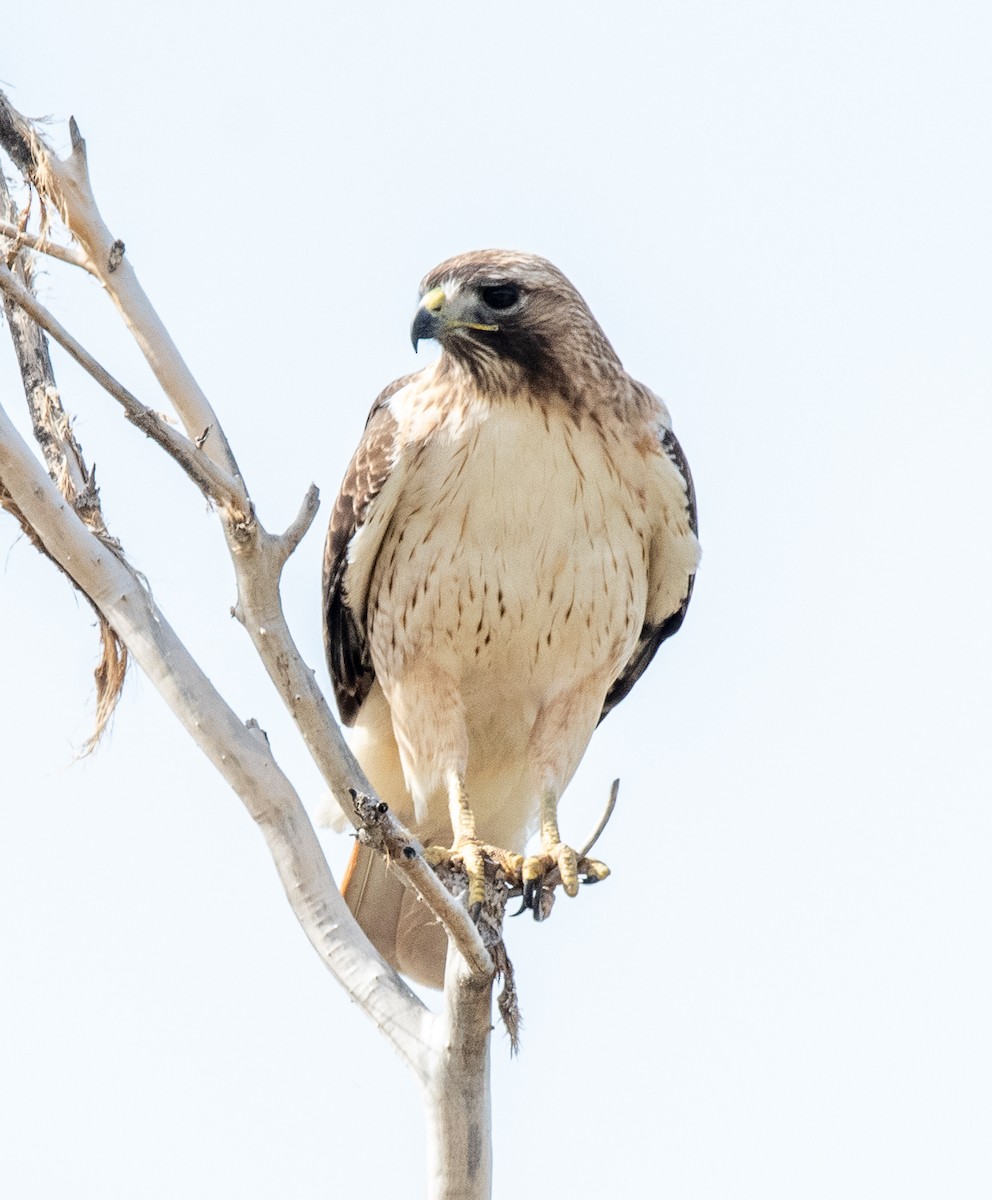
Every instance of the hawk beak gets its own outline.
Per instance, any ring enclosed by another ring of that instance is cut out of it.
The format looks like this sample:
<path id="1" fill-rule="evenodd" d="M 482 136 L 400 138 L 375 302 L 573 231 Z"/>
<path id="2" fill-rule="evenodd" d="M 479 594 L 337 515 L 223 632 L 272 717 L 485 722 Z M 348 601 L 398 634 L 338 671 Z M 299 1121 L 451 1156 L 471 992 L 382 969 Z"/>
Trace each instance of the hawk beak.
<path id="1" fill-rule="evenodd" d="M 442 287 L 435 287 L 424 295 L 417 310 L 411 330 L 411 339 L 415 352 L 421 339 L 442 339 L 447 331 L 460 328 L 488 332 L 498 332 L 500 325 L 481 323 L 467 318 L 477 315 L 470 299 L 457 295 L 449 302 Z"/>
<path id="2" fill-rule="evenodd" d="M 445 327 L 441 315 L 445 300 L 445 293 L 440 287 L 436 287 L 425 294 L 416 313 L 411 330 L 411 340 L 416 353 L 420 339 L 436 339 Z"/>

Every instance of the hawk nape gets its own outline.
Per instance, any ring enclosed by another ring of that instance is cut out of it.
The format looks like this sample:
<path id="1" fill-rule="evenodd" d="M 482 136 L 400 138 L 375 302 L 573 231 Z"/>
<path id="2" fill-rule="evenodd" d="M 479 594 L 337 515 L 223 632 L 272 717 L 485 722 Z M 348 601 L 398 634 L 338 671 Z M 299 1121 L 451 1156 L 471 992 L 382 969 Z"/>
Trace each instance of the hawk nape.
<path id="1" fill-rule="evenodd" d="M 556 807 L 600 719 L 627 695 L 663 640 L 679 629 L 688 604 L 699 554 L 694 493 L 689 471 L 662 400 L 627 374 L 580 295 L 556 268 L 537 256 L 482 250 L 447 260 L 426 276 L 413 325 L 413 340 L 437 338 L 443 350 L 435 364 L 390 384 L 376 401 L 334 507 L 326 544 L 324 571 L 325 646 L 337 703 L 354 751 L 378 794 L 415 830 L 435 862 L 456 854 L 469 873 L 469 905 L 481 901 L 484 856 L 491 856 L 523 884 L 526 903 L 540 914 L 543 876 L 557 865 L 565 891 L 574 896 L 580 876 L 603 878 L 603 864 L 581 859 L 560 838 Z M 424 984 L 442 986 L 446 944 L 442 929 L 372 851 L 358 844 L 344 886 L 346 900 L 372 941 L 395 967 Z M 539 828 L 541 852 L 523 858 L 527 837 Z"/>

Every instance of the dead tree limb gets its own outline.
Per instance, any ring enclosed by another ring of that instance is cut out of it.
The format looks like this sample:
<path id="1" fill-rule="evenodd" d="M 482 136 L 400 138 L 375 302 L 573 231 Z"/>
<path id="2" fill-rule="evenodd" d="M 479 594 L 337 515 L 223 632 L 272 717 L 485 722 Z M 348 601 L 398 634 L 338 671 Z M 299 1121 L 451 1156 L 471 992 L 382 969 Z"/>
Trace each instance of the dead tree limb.
<path id="1" fill-rule="evenodd" d="M 316 488 L 309 488 L 297 517 L 283 534 L 269 534 L 260 523 L 222 425 L 145 295 L 125 255 L 123 242 L 114 238 L 99 215 L 89 178 L 84 140 L 71 120 L 72 151 L 65 161 L 52 154 L 37 130 L 0 95 L 0 145 L 41 198 L 45 227 L 32 234 L 5 212 L 0 230 L 0 248 L 12 264 L 29 252 L 44 252 L 93 273 L 111 297 L 187 432 L 184 437 L 113 378 L 31 294 L 28 273 L 0 264 L 0 286 L 6 303 L 62 344 L 123 408 L 126 416 L 171 456 L 218 511 L 237 579 L 237 615 L 330 789 L 350 821 L 388 855 L 394 868 L 429 907 L 449 935 L 449 955 L 443 1011 L 433 1015 L 377 953 L 351 916 L 335 884 L 316 836 L 295 789 L 276 763 L 263 733 L 237 716 L 181 642 L 118 546 L 103 540 L 59 489 L 0 407 L 0 496 L 42 550 L 74 580 L 246 807 L 265 838 L 293 911 L 321 959 L 412 1068 L 423 1089 L 429 1128 L 430 1197 L 481 1199 L 491 1194 L 489 1063 L 492 985 L 497 969 L 509 973 L 500 935 L 505 892 L 496 894 L 485 940 L 463 905 L 428 867 L 416 840 L 380 803 L 348 749 L 313 675 L 296 648 L 282 611 L 279 589 L 281 570 L 313 521 L 319 503 Z M 54 210 L 73 244 L 54 254 L 46 223 Z M 74 483 L 85 492 L 87 473 L 80 457 Z"/>

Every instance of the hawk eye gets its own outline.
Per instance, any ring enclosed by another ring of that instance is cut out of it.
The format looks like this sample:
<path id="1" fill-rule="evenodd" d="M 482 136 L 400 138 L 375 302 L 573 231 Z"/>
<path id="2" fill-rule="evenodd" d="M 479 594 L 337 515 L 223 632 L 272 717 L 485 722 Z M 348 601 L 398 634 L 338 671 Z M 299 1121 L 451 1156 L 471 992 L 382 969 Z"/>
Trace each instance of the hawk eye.
<path id="1" fill-rule="evenodd" d="M 490 309 L 499 311 L 508 309 L 518 302 L 520 295 L 520 288 L 515 284 L 500 284 L 481 288 L 480 293 L 483 300 Z"/>

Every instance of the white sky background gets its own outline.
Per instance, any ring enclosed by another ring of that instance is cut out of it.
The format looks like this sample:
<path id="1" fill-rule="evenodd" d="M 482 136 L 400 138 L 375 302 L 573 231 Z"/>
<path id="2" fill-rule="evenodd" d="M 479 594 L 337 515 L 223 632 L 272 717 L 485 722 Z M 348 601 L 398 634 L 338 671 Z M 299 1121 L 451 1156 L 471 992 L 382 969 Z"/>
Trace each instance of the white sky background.
<path id="1" fill-rule="evenodd" d="M 51 135 L 64 152 L 70 112 L 82 125 L 101 209 L 224 422 L 266 526 L 284 527 L 313 479 L 323 491 L 323 512 L 286 573 L 285 604 L 301 648 L 322 679 L 318 566 L 326 514 L 375 393 L 416 364 L 407 339 L 420 276 L 446 255 L 487 245 L 528 249 L 552 258 L 579 286 L 630 370 L 665 395 L 697 478 L 704 560 L 687 625 L 596 737 L 563 806 L 565 833 L 580 841 L 619 773 L 622 803 L 600 847 L 614 877 L 557 908 L 550 924 L 510 923 L 525 1022 L 519 1059 L 494 1035 L 496 1196 L 565 1190 L 672 1199 L 989 1196 L 992 1053 L 989 550 L 992 11 L 983 3 L 414 4 L 225 6 L 176 0 L 153 13 L 128 3 L 8 5 L 0 45 L 0 79 L 22 112 L 57 116 Z M 96 638 L 88 608 L 0 517 L 0 792 L 0 1195 L 22 1198 L 420 1196 L 424 1154 L 419 1099 L 405 1069 L 326 973 L 297 928 L 257 830 L 142 677 L 132 676 L 109 740 L 88 762 L 73 760 L 90 727 Z M 172 621 L 241 715 L 257 717 L 311 810 L 323 791 L 229 609 L 234 587 L 216 521 L 184 479 L 60 353 L 56 373 L 87 455 L 97 464 L 107 516 Z M 93 282 L 51 267 L 42 296 L 100 359 L 145 400 L 159 404 L 149 373 Z M 0 349 L 0 402 L 24 418 L 11 352 Z M 348 845 L 327 839 L 336 871 Z"/>

